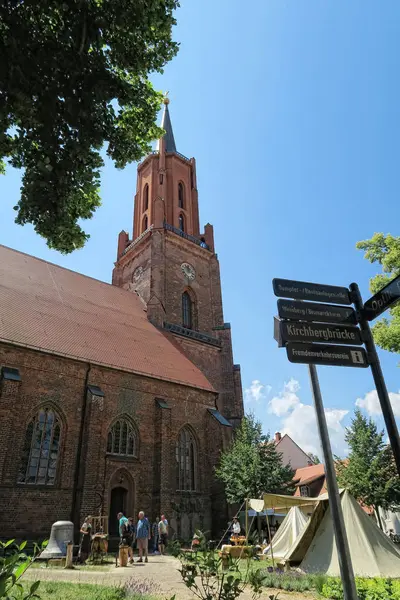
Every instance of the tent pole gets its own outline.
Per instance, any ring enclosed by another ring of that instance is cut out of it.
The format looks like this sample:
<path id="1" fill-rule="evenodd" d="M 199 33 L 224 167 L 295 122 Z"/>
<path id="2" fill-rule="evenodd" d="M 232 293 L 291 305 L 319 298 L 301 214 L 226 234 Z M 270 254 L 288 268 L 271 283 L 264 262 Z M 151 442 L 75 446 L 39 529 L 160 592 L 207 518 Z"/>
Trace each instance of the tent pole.
<path id="1" fill-rule="evenodd" d="M 268 510 L 267 508 L 266 520 L 267 522 L 268 534 L 270 542 L 270 546 L 272 562 L 273 567 L 275 567 L 273 551 L 272 540 L 270 529 L 269 520 Z"/>
<path id="2" fill-rule="evenodd" d="M 316 367 L 313 363 L 308 365 L 311 385 L 315 408 L 320 440 L 323 452 L 327 485 L 328 493 L 329 505 L 331 512 L 340 570 L 345 600 L 358 600 L 353 569 L 348 541 L 344 523 L 338 486 L 326 420 Z"/>
<path id="3" fill-rule="evenodd" d="M 246 547 L 248 544 L 248 498 L 246 498 L 246 502 L 245 509 L 246 510 L 245 515 L 245 521 L 246 539 Z"/>

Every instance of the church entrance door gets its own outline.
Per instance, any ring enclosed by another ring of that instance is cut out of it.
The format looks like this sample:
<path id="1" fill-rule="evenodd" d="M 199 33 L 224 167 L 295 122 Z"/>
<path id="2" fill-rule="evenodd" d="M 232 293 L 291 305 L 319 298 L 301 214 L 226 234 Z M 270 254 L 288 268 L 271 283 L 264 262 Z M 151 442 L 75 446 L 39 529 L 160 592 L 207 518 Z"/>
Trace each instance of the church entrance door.
<path id="1" fill-rule="evenodd" d="M 122 487 L 116 487 L 111 490 L 110 504 L 109 519 L 109 535 L 114 536 L 119 536 L 119 525 L 117 517 L 118 512 L 122 512 L 126 517 L 127 505 L 127 498 L 128 492 L 126 488 Z"/>

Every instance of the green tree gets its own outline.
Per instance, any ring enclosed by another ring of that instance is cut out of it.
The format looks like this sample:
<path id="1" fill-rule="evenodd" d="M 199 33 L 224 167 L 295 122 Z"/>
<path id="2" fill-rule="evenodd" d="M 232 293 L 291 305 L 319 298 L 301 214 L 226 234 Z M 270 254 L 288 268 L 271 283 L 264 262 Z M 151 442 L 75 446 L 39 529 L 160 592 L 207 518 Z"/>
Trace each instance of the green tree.
<path id="1" fill-rule="evenodd" d="M 90 219 L 100 204 L 99 185 L 103 162 L 100 152 L 105 143 L 107 153 L 120 169 L 151 151 L 150 142 L 163 133 L 154 123 L 163 97 L 154 90 L 148 78 L 152 71 L 162 72 L 162 67 L 177 53 L 177 44 L 171 40 L 172 27 L 175 23 L 173 12 L 178 6 L 178 0 L 38 0 L 16 1 L 8 0 L 0 4 L 0 172 L 4 170 L 6 160 L 14 167 L 24 169 L 20 200 L 15 208 L 19 224 L 33 223 L 35 231 L 46 239 L 49 247 L 68 253 L 83 246 L 89 237 L 80 226 L 80 219 Z"/>
<path id="2" fill-rule="evenodd" d="M 308 452 L 308 456 L 311 462 L 315 465 L 320 464 L 321 461 L 320 460 L 318 456 L 310 452 L 309 454 Z"/>
<path id="3" fill-rule="evenodd" d="M 384 431 L 379 432 L 376 425 L 372 420 L 365 417 L 360 411 L 356 410 L 350 427 L 346 429 L 345 439 L 349 446 L 350 451 L 348 459 L 337 461 L 336 466 L 339 485 L 348 489 L 353 496 L 367 506 L 376 510 L 380 507 L 391 510 L 397 510 L 400 505 L 400 480 L 397 473 L 391 448 L 384 443 Z"/>
<path id="4" fill-rule="evenodd" d="M 254 416 L 250 414 L 243 418 L 230 448 L 221 454 L 220 463 L 216 470 L 216 475 L 224 484 L 228 503 L 240 503 L 246 498 L 260 498 L 264 492 L 277 493 L 292 493 L 294 488 L 292 482 L 294 471 L 288 466 L 282 464 L 282 458 L 269 436 L 262 433 L 261 423 L 257 421 Z"/>
<path id="5" fill-rule="evenodd" d="M 389 234 L 375 233 L 371 239 L 358 242 L 356 246 L 357 248 L 365 251 L 365 258 L 372 263 L 379 263 L 382 267 L 382 272 L 373 277 L 370 282 L 370 288 L 373 293 L 377 292 L 390 282 L 392 279 L 400 274 L 400 237 L 395 237 Z M 376 323 L 372 328 L 375 341 L 382 348 L 388 351 L 400 353 L 400 303 L 389 309 L 390 319 L 384 318 Z"/>

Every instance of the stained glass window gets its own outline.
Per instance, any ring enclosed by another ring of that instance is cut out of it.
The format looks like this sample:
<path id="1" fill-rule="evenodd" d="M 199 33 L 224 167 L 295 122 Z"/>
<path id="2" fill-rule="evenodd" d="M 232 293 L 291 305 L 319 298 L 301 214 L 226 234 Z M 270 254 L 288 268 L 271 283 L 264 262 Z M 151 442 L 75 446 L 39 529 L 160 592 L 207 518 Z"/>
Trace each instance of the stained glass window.
<path id="1" fill-rule="evenodd" d="M 45 485 L 54 485 L 55 481 L 60 446 L 61 432 L 61 424 L 58 416 L 52 409 L 41 409 L 35 416 L 27 426 L 18 477 L 18 483 Z"/>
<path id="2" fill-rule="evenodd" d="M 138 445 L 136 432 L 132 424 L 126 419 L 120 419 L 115 421 L 108 433 L 107 446 L 107 452 L 112 454 L 126 456 L 137 456 Z"/>
<path id="3" fill-rule="evenodd" d="M 194 491 L 196 488 L 197 455 L 196 442 L 194 436 L 189 427 L 185 427 L 180 431 L 176 446 L 177 478 L 177 489 L 183 491 Z"/>

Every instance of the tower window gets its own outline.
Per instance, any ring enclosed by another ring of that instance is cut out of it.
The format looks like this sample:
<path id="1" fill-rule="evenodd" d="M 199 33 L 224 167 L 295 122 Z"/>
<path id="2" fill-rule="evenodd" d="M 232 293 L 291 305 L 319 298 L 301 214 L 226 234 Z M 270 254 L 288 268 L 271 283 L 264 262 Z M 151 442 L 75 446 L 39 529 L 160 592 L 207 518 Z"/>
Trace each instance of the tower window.
<path id="1" fill-rule="evenodd" d="M 143 212 L 147 211 L 148 210 L 149 200 L 149 187 L 147 183 L 144 188 L 143 195 Z"/>
<path id="2" fill-rule="evenodd" d="M 191 298 L 188 292 L 184 292 L 182 296 L 182 322 L 183 326 L 189 329 L 193 329 L 193 303 Z"/>
<path id="3" fill-rule="evenodd" d="M 183 233 L 185 230 L 184 221 L 184 217 L 181 213 L 179 216 L 179 228 Z"/>
<path id="4" fill-rule="evenodd" d="M 178 204 L 179 208 L 184 208 L 184 188 L 183 183 L 180 182 L 178 185 Z"/>
<path id="5" fill-rule="evenodd" d="M 148 218 L 146 214 L 143 220 L 143 232 L 147 230 L 148 226 Z"/>

